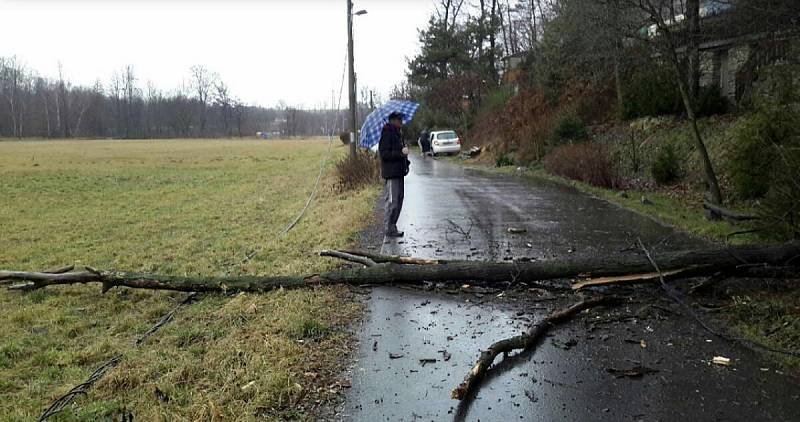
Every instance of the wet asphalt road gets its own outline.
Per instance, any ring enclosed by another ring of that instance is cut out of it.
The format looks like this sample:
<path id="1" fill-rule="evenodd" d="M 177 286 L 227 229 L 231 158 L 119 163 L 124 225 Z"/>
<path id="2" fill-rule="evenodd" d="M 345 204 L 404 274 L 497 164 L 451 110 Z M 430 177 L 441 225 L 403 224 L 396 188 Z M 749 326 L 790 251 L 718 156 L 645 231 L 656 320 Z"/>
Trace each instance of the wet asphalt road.
<path id="1" fill-rule="evenodd" d="M 673 421 L 800 420 L 800 386 L 763 357 L 707 334 L 676 305 L 659 296 L 612 310 L 596 310 L 565 327 L 553 330 L 534 352 L 515 356 L 494 368 L 476 395 L 462 402 L 450 400 L 450 391 L 459 384 L 482 350 L 495 341 L 521 332 L 532 322 L 576 299 L 533 289 L 500 293 L 471 288 L 448 292 L 382 287 L 373 289 L 368 300 L 368 312 L 358 330 L 359 349 L 343 414 L 345 420 L 364 421 L 526 420 L 607 421 Z M 406 232 L 405 239 L 385 241 L 382 252 L 429 258 L 504 260 L 524 258 L 547 260 L 571 254 L 608 254 L 633 253 L 637 236 L 657 252 L 700 245 L 704 243 L 643 217 L 560 185 L 474 171 L 442 161 L 412 157 L 412 172 L 406 179 L 406 200 L 398 227 Z M 659 371 L 636 378 L 616 378 L 608 369 L 628 369 L 641 365 Z M 708 363 L 714 355 L 733 358 L 733 366 L 721 367 Z M 524 233 L 510 234 L 508 228 L 525 229 Z"/>

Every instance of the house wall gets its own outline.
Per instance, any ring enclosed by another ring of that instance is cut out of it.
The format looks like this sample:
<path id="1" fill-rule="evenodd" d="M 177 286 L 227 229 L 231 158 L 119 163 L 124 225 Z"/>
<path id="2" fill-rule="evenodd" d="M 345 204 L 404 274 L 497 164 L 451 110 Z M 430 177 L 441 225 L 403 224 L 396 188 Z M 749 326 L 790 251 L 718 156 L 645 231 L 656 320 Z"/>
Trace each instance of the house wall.
<path id="1" fill-rule="evenodd" d="M 706 87 L 714 85 L 719 85 L 722 94 L 732 102 L 736 103 L 736 75 L 745 64 L 750 56 L 751 48 L 747 45 L 731 45 L 703 51 L 701 52 L 700 69 L 701 74 L 700 81 L 701 86 Z"/>

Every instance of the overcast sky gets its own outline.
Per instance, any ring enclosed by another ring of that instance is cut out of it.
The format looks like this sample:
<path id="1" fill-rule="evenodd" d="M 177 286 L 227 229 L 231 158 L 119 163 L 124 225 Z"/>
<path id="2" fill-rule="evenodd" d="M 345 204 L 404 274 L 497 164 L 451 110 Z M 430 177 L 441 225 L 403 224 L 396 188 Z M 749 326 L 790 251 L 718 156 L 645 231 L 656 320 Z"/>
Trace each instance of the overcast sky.
<path id="1" fill-rule="evenodd" d="M 330 103 L 333 89 L 338 97 L 346 51 L 346 0 L 0 0 L 0 56 L 16 56 L 28 67 L 46 76 L 57 76 L 59 60 L 67 77 L 74 84 L 92 85 L 98 78 L 107 85 L 112 73 L 128 64 L 134 66 L 141 88 L 150 80 L 161 89 L 170 90 L 188 80 L 189 66 L 199 63 L 220 74 L 235 95 L 250 103 L 271 106 L 282 100 L 289 104 L 310 108 Z M 359 87 L 370 86 L 386 96 L 390 88 L 404 78 L 407 60 L 418 51 L 418 28 L 424 27 L 434 9 L 433 0 L 355 0 L 355 10 L 366 9 L 369 14 L 355 17 L 355 56 Z M 346 88 L 342 100 L 347 105 Z"/>

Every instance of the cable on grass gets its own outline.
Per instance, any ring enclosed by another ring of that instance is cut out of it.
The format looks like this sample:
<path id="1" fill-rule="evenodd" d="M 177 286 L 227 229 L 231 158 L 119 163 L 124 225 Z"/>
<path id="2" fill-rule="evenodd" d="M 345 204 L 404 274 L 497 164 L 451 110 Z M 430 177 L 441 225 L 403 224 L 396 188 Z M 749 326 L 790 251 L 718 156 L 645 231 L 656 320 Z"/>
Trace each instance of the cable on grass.
<path id="1" fill-rule="evenodd" d="M 295 218 L 281 231 L 280 236 L 284 236 L 296 226 L 306 213 L 317 194 L 321 179 L 324 172 L 324 168 L 331 153 L 333 141 L 333 129 L 329 136 L 328 148 L 321 161 L 319 171 L 313 188 L 304 206 Z M 345 64 L 343 69 L 339 95 L 336 108 L 335 116 L 338 116 L 341 106 L 347 61 L 347 56 L 345 56 Z M 259 247 L 246 255 L 240 264 L 245 264 L 254 258 L 263 248 Z M 334 123 L 333 128 L 337 127 Z"/>
<path id="2" fill-rule="evenodd" d="M 99 367 L 82 383 L 75 386 L 66 393 L 54 401 L 42 414 L 38 420 L 42 422 L 60 412 L 75 400 L 79 395 L 87 395 L 90 388 L 108 372 L 117 366 L 121 362 L 123 355 L 119 354 L 114 356 Z M 169 312 L 157 323 L 134 341 L 134 346 L 138 348 L 153 334 L 166 324 L 173 320 L 174 316 L 179 309 L 188 304 L 197 297 L 197 292 L 192 292 L 185 299 Z"/>

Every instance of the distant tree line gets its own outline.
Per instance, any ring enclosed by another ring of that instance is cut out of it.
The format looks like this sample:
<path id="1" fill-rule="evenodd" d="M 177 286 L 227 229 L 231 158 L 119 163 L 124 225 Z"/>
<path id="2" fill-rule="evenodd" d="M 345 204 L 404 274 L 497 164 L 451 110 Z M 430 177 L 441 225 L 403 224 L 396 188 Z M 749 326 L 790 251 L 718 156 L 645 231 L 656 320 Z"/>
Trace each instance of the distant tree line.
<path id="1" fill-rule="evenodd" d="M 173 138 L 198 137 L 251 137 L 261 131 L 272 137 L 291 137 L 316 136 L 340 132 L 345 113 L 325 108 L 309 110 L 287 105 L 282 102 L 271 108 L 249 105 L 233 94 L 220 76 L 200 64 L 189 69 L 187 83 L 170 91 L 163 91 L 150 82 L 143 83 L 137 75 L 133 66 L 129 65 L 114 73 L 106 83 L 97 80 L 92 86 L 71 85 L 60 65 L 57 77 L 53 78 L 42 76 L 33 69 L 28 69 L 18 57 L 0 57 L 0 138 Z"/>

